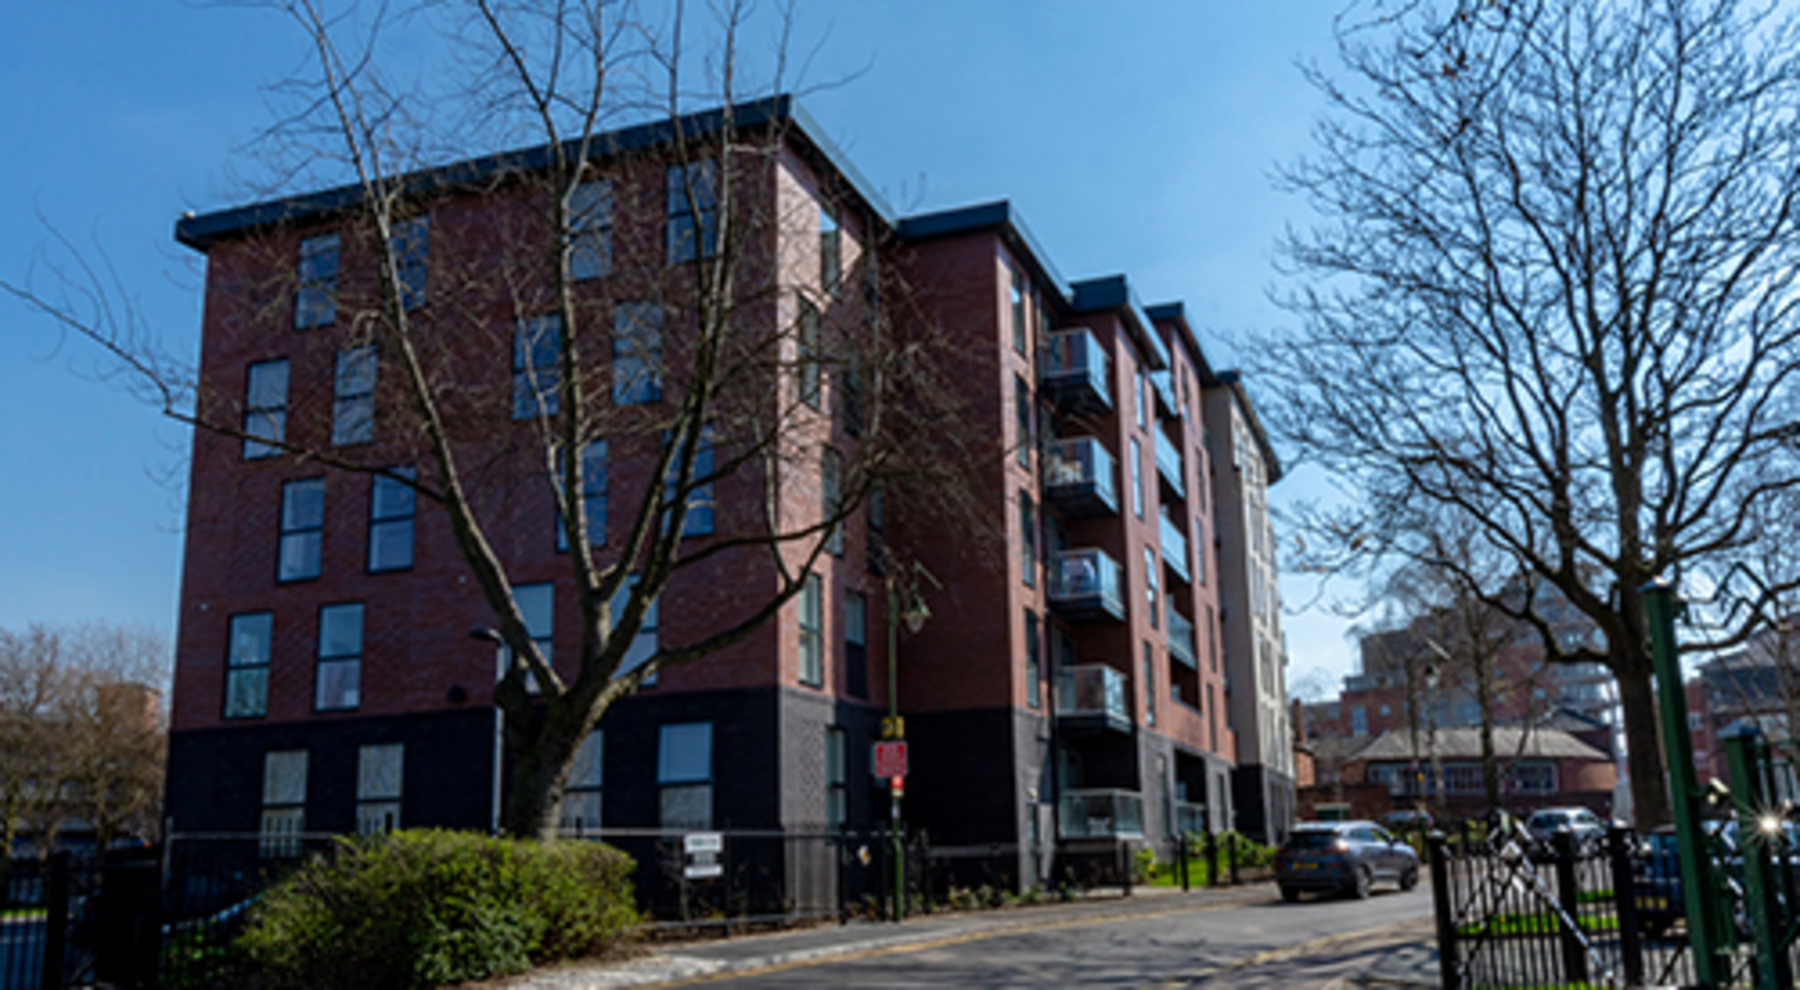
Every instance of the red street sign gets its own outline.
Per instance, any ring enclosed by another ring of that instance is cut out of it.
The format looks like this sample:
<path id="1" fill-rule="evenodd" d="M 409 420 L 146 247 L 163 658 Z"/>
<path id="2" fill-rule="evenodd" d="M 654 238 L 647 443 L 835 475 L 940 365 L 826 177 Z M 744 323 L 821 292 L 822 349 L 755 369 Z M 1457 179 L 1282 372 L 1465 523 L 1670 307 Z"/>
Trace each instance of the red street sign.
<path id="1" fill-rule="evenodd" d="M 902 740 L 875 742 L 874 747 L 874 776 L 888 778 L 903 778 L 907 774 L 908 764 L 907 742 Z"/>

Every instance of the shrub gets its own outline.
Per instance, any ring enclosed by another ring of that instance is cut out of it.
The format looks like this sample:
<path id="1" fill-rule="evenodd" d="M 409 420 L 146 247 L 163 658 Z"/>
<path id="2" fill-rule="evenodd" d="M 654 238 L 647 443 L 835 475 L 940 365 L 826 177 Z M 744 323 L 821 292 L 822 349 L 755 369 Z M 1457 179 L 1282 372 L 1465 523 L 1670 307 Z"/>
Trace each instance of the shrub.
<path id="1" fill-rule="evenodd" d="M 264 987 L 408 990 L 519 972 L 548 962 L 598 953 L 612 946 L 637 919 L 628 879 L 632 861 L 614 848 L 590 842 L 533 843 L 444 831 L 413 831 L 366 839 L 345 839 L 265 894 L 238 944 Z"/>

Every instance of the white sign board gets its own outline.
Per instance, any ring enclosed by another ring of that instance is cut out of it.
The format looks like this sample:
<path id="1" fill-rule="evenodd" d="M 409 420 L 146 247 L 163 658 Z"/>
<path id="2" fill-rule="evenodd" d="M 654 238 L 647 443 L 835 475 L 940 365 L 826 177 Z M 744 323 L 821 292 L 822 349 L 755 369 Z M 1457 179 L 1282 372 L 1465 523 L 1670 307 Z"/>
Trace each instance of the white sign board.
<path id="1" fill-rule="evenodd" d="M 723 835 L 717 832 L 687 833 L 683 837 L 683 850 L 686 857 L 682 876 L 686 879 L 707 879 L 722 876 L 723 870 L 720 860 L 723 849 Z"/>

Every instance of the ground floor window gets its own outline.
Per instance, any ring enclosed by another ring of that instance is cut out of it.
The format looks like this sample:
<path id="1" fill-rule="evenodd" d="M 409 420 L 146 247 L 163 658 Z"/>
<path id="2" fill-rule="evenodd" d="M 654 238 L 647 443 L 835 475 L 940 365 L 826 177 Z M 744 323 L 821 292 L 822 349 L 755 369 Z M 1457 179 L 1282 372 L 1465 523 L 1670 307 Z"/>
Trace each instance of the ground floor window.
<path id="1" fill-rule="evenodd" d="M 308 771 L 308 753 L 305 749 L 269 751 L 265 753 L 259 850 L 263 857 L 292 857 L 300 853 L 298 837 L 305 829 L 305 811 Z"/>
<path id="2" fill-rule="evenodd" d="M 658 755 L 659 821 L 663 828 L 711 829 L 713 818 L 712 756 L 712 724 L 708 722 L 664 724 L 660 730 Z"/>

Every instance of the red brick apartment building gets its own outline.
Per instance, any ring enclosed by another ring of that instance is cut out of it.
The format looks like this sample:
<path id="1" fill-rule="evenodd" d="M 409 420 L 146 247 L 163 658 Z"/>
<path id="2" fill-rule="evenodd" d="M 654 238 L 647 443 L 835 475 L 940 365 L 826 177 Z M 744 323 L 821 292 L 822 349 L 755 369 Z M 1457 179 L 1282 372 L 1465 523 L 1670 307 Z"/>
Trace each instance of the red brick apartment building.
<path id="1" fill-rule="evenodd" d="M 1003 844 L 1017 885 L 1051 883 L 1059 854 L 1165 838 L 1173 828 L 1286 827 L 1284 807 L 1247 809 L 1232 793 L 1266 794 L 1283 768 L 1250 767 L 1259 784 L 1243 792 L 1239 740 L 1268 732 L 1239 718 L 1228 686 L 1273 682 L 1229 645 L 1248 612 L 1229 605 L 1247 509 L 1276 471 L 1239 481 L 1238 464 L 1274 462 L 1240 385 L 1210 367 L 1179 304 L 1143 308 L 1122 276 L 1067 283 L 1006 202 L 898 219 L 797 105 L 784 98 L 733 108 L 738 126 L 767 143 L 739 184 L 786 221 L 753 230 L 758 255 L 843 279 L 802 294 L 827 326 L 857 328 L 882 301 L 873 255 L 911 284 L 899 334 L 929 326 L 955 343 L 970 435 L 994 440 L 992 462 L 968 480 L 991 541 L 946 539 L 932 521 L 873 503 L 847 522 L 839 549 L 816 564 L 817 581 L 749 639 L 661 677 L 610 709 L 579 758 L 562 811 L 571 828 L 864 828 L 886 817 L 885 783 L 871 778 L 870 746 L 888 702 L 886 553 L 922 564 L 942 587 L 924 587 L 930 622 L 899 634 L 898 698 L 912 749 L 905 817 L 939 844 Z M 166 806 L 176 831 L 355 831 L 406 825 L 490 829 L 505 759 L 496 744 L 495 645 L 470 634 L 494 624 L 442 517 L 401 485 L 287 454 L 263 443 L 195 432 Z M 420 461 L 410 438 L 383 428 L 390 362 L 335 313 L 336 300 L 368 292 L 376 262 L 342 219 L 358 192 L 347 188 L 182 219 L 176 237 L 207 256 L 201 401 L 241 404 L 247 433 L 355 448 L 359 463 L 405 466 Z M 505 423 L 522 360 L 507 299 L 447 295 L 491 263 L 495 231 L 529 229 L 529 187 L 504 181 L 534 162 L 529 152 L 459 164 L 418 178 L 438 189 L 430 209 L 400 230 L 417 319 L 466 337 L 456 354 L 459 410 Z M 562 658 L 576 653 L 573 594 L 551 493 L 503 431 L 474 435 L 462 453 L 532 634 Z M 654 258 L 697 222 L 665 188 L 681 170 L 667 121 L 608 134 L 601 169 L 610 179 L 606 256 Z M 690 641 L 775 589 L 767 560 L 728 551 L 667 587 L 639 639 Z M 615 323 L 680 352 L 681 306 L 662 309 L 654 264 L 623 264 L 582 285 L 615 308 Z M 589 506 L 604 536 L 606 500 L 625 506 L 650 480 L 650 449 L 608 448 Z M 765 503 L 759 482 L 724 478 L 684 539 L 716 540 Z M 826 375 L 814 441 L 853 448 L 842 381 Z M 828 498 L 824 467 L 782 478 L 782 511 L 817 518 Z M 613 393 L 619 403 L 677 401 L 654 371 L 654 389 Z M 771 293 L 769 324 L 795 319 L 796 299 Z M 717 112 L 681 120 L 695 134 L 717 126 Z M 1207 429 L 1216 408 L 1230 425 Z"/>

